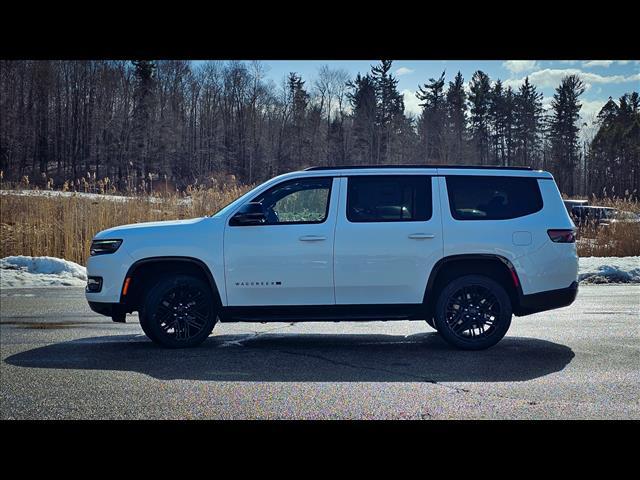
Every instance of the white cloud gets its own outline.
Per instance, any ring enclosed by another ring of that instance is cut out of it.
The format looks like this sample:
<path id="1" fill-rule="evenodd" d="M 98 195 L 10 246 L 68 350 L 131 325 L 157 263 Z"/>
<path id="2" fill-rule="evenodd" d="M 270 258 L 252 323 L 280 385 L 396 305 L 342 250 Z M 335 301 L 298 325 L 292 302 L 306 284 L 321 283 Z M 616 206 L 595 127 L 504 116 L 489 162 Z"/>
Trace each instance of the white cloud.
<path id="1" fill-rule="evenodd" d="M 533 60 L 511 60 L 503 62 L 502 66 L 507 69 L 513 73 L 519 73 L 537 68 L 537 61 Z"/>
<path id="2" fill-rule="evenodd" d="M 630 63 L 630 60 L 593 60 L 582 63 L 583 67 L 608 67 L 614 63 L 620 65 L 626 65 Z"/>
<path id="3" fill-rule="evenodd" d="M 559 85 L 563 77 L 574 74 L 579 75 L 589 89 L 593 83 L 601 84 L 636 82 L 640 81 L 640 73 L 624 76 L 626 75 L 601 75 L 589 72 L 585 72 L 579 69 L 571 68 L 566 69 L 545 69 L 534 72 L 528 75 L 530 83 L 540 87 L 549 87 L 554 88 Z M 518 79 L 509 79 L 503 82 L 505 87 L 510 86 L 516 90 L 523 82 L 524 78 Z"/>
<path id="4" fill-rule="evenodd" d="M 615 62 L 612 60 L 593 60 L 591 61 L 583 62 L 583 67 L 608 67 Z"/>
<path id="5" fill-rule="evenodd" d="M 400 76 L 409 74 L 414 72 L 414 70 L 406 67 L 399 67 L 395 72 L 397 76 Z"/>
<path id="6" fill-rule="evenodd" d="M 423 108 L 419 105 L 420 101 L 415 95 L 415 91 L 408 89 L 406 89 L 401 92 L 403 96 L 405 108 L 405 113 L 408 114 L 417 116 L 421 114 Z"/>
<path id="7" fill-rule="evenodd" d="M 581 116 L 583 121 L 587 123 L 593 122 L 604 105 L 608 100 L 606 100 L 581 100 L 582 107 L 580 111 Z"/>

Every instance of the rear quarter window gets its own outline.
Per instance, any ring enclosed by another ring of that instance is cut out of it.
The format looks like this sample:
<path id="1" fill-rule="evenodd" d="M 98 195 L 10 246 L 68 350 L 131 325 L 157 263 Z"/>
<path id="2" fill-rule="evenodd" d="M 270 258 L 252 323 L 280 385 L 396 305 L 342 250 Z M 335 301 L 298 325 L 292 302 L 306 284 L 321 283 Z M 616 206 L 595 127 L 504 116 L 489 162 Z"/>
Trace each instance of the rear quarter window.
<path id="1" fill-rule="evenodd" d="M 540 211 L 544 207 L 537 179 L 526 177 L 481 176 L 447 176 L 446 180 L 451 214 L 456 220 L 498 220 L 518 218 Z"/>

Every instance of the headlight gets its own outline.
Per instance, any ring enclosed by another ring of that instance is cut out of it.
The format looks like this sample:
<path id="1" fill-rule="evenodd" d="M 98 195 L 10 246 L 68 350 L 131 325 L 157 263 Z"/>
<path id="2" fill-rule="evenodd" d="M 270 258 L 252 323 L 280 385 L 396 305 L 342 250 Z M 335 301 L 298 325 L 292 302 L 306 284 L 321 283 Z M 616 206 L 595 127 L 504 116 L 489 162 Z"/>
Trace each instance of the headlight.
<path id="1" fill-rule="evenodd" d="M 90 251 L 90 255 L 93 256 L 105 254 L 111 254 L 117 251 L 117 250 L 122 243 L 122 239 L 108 240 L 104 240 L 93 240 L 91 246 Z"/>

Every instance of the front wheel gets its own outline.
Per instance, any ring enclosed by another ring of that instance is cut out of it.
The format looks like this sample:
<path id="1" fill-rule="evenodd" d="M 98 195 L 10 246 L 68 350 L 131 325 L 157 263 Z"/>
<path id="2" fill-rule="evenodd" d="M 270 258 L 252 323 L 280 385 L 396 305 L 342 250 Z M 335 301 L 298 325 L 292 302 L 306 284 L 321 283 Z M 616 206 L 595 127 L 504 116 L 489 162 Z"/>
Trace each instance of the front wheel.
<path id="1" fill-rule="evenodd" d="M 503 287 L 495 281 L 487 277 L 479 275 L 468 275 L 453 280 L 443 289 L 438 298 L 434 320 L 437 330 L 448 343 L 458 348 L 468 350 L 479 350 L 488 348 L 499 342 L 505 335 L 510 326 L 512 315 L 512 308 L 509 296 Z"/>
<path id="2" fill-rule="evenodd" d="M 217 315 L 217 310 L 209 286 L 200 279 L 189 275 L 178 275 L 159 280 L 151 289 L 147 295 L 140 313 L 140 322 L 144 332 L 154 342 L 169 348 L 178 348 L 193 347 L 202 343 L 210 334 L 214 326 Z"/>

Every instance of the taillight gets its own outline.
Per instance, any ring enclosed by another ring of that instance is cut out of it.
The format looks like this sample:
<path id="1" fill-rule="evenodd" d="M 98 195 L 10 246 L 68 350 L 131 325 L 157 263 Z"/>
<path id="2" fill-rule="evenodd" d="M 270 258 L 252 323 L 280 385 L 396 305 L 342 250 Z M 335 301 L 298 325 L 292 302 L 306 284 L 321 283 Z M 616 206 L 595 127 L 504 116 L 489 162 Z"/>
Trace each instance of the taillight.
<path id="1" fill-rule="evenodd" d="M 550 238 L 553 242 L 560 243 L 575 243 L 576 237 L 575 239 L 575 234 L 574 230 L 570 229 L 551 229 L 547 231 Z"/>

